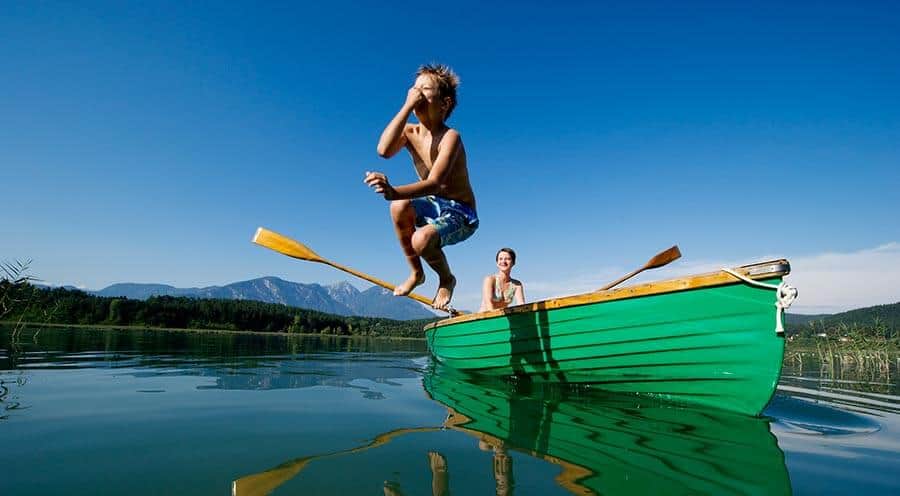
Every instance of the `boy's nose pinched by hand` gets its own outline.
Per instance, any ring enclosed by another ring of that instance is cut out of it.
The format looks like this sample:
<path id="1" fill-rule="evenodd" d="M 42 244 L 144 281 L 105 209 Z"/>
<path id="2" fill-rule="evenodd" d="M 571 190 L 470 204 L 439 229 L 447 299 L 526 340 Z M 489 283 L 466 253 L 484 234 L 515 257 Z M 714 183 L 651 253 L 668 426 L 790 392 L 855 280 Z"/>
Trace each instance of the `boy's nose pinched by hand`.
<path id="1" fill-rule="evenodd" d="M 418 86 L 414 86 L 409 89 L 407 96 L 407 104 L 415 105 L 425 99 L 425 96 L 422 90 Z"/>

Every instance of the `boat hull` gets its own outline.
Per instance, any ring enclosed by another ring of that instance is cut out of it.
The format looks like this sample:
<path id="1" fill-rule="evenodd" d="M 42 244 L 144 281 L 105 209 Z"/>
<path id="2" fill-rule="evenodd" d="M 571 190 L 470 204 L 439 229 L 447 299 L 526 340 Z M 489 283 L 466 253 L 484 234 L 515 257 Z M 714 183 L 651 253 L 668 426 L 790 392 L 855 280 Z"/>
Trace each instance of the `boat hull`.
<path id="1" fill-rule="evenodd" d="M 729 284 L 707 286 L 640 296 L 568 305 L 534 304 L 529 311 L 492 312 L 484 318 L 472 318 L 430 326 L 426 331 L 427 344 L 438 361 L 453 368 L 494 376 L 517 376 L 531 380 L 587 384 L 608 390 L 649 394 L 671 400 L 704 405 L 751 415 L 759 414 L 771 398 L 780 375 L 785 339 L 775 332 L 775 298 L 773 290 L 737 282 Z M 781 276 L 765 278 L 759 282 L 778 285 Z"/>

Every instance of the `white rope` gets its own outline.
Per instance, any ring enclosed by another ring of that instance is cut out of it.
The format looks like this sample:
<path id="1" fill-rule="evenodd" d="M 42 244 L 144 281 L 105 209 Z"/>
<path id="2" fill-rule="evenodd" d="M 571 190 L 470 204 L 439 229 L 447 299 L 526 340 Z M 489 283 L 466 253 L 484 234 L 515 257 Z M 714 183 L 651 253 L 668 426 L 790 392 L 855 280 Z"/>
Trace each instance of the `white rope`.
<path id="1" fill-rule="evenodd" d="M 783 317 L 784 310 L 788 309 L 796 298 L 798 294 L 798 290 L 783 281 L 778 285 L 759 282 L 727 268 L 721 268 L 721 270 L 751 285 L 764 288 L 776 290 L 776 300 L 775 305 L 777 309 L 776 316 L 776 333 L 780 334 L 784 334 L 783 321 Z"/>

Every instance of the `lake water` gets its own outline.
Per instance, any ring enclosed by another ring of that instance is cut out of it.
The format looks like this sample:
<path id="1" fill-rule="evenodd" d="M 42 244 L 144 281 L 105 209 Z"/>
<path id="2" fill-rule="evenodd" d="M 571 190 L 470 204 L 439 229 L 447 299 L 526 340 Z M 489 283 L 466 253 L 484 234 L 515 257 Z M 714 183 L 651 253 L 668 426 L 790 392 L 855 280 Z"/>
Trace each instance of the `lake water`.
<path id="1" fill-rule="evenodd" d="M 787 359 L 778 393 L 761 419 L 685 407 L 628 395 L 485 381 L 432 365 L 423 342 L 213 333 L 63 329 L 25 330 L 13 346 L 8 329 L 0 328 L 0 495 L 188 494 L 192 495 L 335 494 L 424 495 L 451 494 L 799 494 L 900 493 L 900 404 L 896 357 L 882 368 L 823 365 L 806 356 Z"/>

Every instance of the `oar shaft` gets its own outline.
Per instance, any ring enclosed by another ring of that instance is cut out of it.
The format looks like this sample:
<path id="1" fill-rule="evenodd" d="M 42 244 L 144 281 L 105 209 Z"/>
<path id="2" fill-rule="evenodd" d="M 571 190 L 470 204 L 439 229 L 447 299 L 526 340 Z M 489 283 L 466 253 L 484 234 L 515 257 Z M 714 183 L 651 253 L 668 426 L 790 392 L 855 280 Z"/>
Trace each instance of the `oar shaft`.
<path id="1" fill-rule="evenodd" d="M 624 276 L 613 282 L 608 284 L 597 290 L 598 291 L 604 291 L 612 288 L 642 272 L 649 269 L 656 268 L 664 266 L 681 257 L 680 251 L 676 244 L 670 248 L 661 252 L 652 258 L 642 267 Z"/>
<path id="2" fill-rule="evenodd" d="M 360 278 L 379 286 L 383 287 L 392 291 L 397 287 L 392 284 L 356 270 L 328 260 L 322 260 L 322 262 L 335 268 L 342 271 L 347 272 Z M 406 296 L 422 303 L 431 306 L 432 301 L 426 297 L 415 293 L 410 293 Z"/>
<path id="3" fill-rule="evenodd" d="M 642 267 L 644 268 L 639 269 L 628 274 L 615 281 L 604 286 L 597 291 L 603 291 L 612 288 L 636 275 L 646 269 L 646 267 Z"/>

